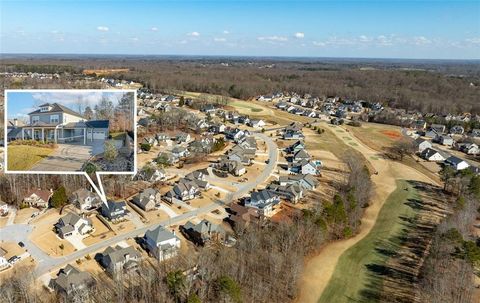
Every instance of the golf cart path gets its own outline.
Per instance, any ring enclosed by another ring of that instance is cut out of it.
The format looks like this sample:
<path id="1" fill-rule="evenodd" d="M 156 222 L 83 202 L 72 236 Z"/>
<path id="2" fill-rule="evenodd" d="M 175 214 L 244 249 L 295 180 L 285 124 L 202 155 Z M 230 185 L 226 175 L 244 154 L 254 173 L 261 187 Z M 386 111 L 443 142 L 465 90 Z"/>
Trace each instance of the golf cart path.
<path id="1" fill-rule="evenodd" d="M 372 176 L 372 181 L 374 185 L 374 189 L 373 196 L 361 220 L 361 224 L 357 234 L 351 238 L 332 242 L 328 244 L 315 256 L 306 261 L 300 284 L 300 292 L 297 302 L 318 302 L 324 290 L 328 284 L 334 272 L 339 259 L 344 252 L 364 238 L 370 232 L 374 225 L 381 209 L 387 198 L 396 188 L 396 179 L 414 180 L 437 184 L 435 181 L 414 169 L 401 163 L 384 159 L 381 154 L 360 142 L 351 132 L 346 132 L 345 129 L 338 127 L 333 128 L 327 127 L 327 129 L 333 133 L 346 144 L 363 154 L 367 161 L 369 161 L 378 174 Z M 340 129 L 344 132 L 336 131 Z"/>

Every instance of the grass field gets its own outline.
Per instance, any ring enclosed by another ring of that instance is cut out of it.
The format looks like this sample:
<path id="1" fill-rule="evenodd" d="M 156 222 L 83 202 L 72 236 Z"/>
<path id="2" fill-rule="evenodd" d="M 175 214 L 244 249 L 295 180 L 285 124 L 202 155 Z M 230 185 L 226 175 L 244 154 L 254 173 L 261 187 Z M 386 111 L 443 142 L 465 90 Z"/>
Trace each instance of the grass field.
<path id="1" fill-rule="evenodd" d="M 380 243 L 384 243 L 401 244 L 394 241 L 400 242 L 397 238 L 402 232 L 403 226 L 401 217 L 413 217 L 417 212 L 404 203 L 409 199 L 420 199 L 417 191 L 406 181 L 397 181 L 397 188 L 387 199 L 379 214 L 377 221 L 368 235 L 358 243 L 347 250 L 340 258 L 332 277 L 318 302 L 336 302 L 340 303 L 345 302 L 364 302 L 360 296 L 360 291 L 364 289 L 369 280 L 370 273 L 367 268 L 367 265 L 374 264 L 385 264 L 388 259 L 384 254 L 380 254 L 376 249 Z M 408 187 L 408 191 L 404 190 Z"/>
<path id="2" fill-rule="evenodd" d="M 49 155 L 55 150 L 54 148 L 42 147 L 23 145 L 12 145 L 8 146 L 7 161 L 7 166 L 8 170 L 29 170 L 35 164 Z"/>
<path id="3" fill-rule="evenodd" d="M 363 123 L 361 127 L 345 126 L 348 130 L 352 132 L 357 138 L 368 146 L 376 150 L 381 151 L 384 147 L 388 147 L 398 140 L 402 137 L 401 128 L 397 126 L 387 125 L 383 124 L 369 123 Z"/>

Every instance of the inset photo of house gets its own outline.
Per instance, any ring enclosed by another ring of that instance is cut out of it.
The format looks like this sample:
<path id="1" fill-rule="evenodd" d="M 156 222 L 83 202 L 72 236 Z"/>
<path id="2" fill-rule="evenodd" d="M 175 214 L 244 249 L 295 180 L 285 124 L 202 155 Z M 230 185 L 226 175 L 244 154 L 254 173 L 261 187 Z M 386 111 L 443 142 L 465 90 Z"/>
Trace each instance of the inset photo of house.
<path id="1" fill-rule="evenodd" d="M 131 90 L 5 90 L 5 133 L 6 151 L 5 156 L 6 172 L 89 172 L 135 172 L 136 147 L 135 122 L 135 91 Z"/>

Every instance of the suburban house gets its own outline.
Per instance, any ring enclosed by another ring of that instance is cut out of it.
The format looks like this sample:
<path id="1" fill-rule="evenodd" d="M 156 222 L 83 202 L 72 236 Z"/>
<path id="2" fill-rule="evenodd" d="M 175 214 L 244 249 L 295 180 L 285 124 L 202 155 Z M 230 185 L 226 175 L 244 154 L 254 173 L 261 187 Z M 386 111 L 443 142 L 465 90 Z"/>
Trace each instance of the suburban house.
<path id="1" fill-rule="evenodd" d="M 69 236 L 75 235 L 79 235 L 83 236 L 91 233 L 94 229 L 91 220 L 87 218 L 81 217 L 74 213 L 68 213 L 68 214 L 59 219 L 59 220 L 55 225 L 55 229 L 59 236 L 63 239 Z"/>
<path id="2" fill-rule="evenodd" d="M 224 229 L 219 225 L 214 224 L 209 221 L 205 219 L 198 224 L 194 224 L 189 221 L 184 225 L 180 229 L 185 236 L 193 242 L 198 245 L 204 245 L 211 241 L 224 241 L 226 233 Z"/>
<path id="3" fill-rule="evenodd" d="M 125 201 L 115 202 L 111 200 L 107 200 L 107 202 L 106 203 L 102 203 L 101 210 L 101 215 L 112 221 L 119 221 L 124 219 L 124 218 L 127 214 L 128 213 L 126 203 Z"/>
<path id="4" fill-rule="evenodd" d="M 8 252 L 1 248 L 0 249 L 0 272 L 10 267 L 11 265 L 8 261 L 5 256 L 7 253 Z"/>
<path id="5" fill-rule="evenodd" d="M 141 254 L 131 246 L 124 247 L 118 246 L 110 246 L 101 253 L 99 262 L 105 269 L 109 273 L 113 276 L 116 276 L 121 273 L 126 273 L 137 269 L 140 261 L 141 261 Z"/>
<path id="6" fill-rule="evenodd" d="M 283 135 L 283 139 L 288 140 L 293 140 L 304 139 L 304 136 L 301 130 L 286 130 Z"/>
<path id="7" fill-rule="evenodd" d="M 8 204 L 4 203 L 6 202 L 0 201 L 0 216 L 6 216 L 9 212 L 9 208 Z"/>
<path id="8" fill-rule="evenodd" d="M 162 261 L 166 260 L 177 255 L 178 250 L 180 247 L 180 239 L 173 233 L 165 229 L 163 226 L 159 225 L 157 228 L 149 230 L 145 233 L 144 238 L 144 242 L 148 252 L 159 260 Z"/>
<path id="9" fill-rule="evenodd" d="M 463 126 L 458 125 L 454 125 L 456 126 L 451 127 L 450 132 L 450 134 L 462 135 L 464 132 L 465 131 Z"/>
<path id="10" fill-rule="evenodd" d="M 80 293 L 88 290 L 88 288 L 94 285 L 95 281 L 91 275 L 87 272 L 81 271 L 71 265 L 67 265 L 67 266 L 59 271 L 56 278 L 50 280 L 49 286 L 57 292 L 67 296 L 74 294 L 76 297 Z"/>
<path id="11" fill-rule="evenodd" d="M 278 182 L 281 186 L 293 185 L 297 184 L 304 188 L 304 189 L 311 190 L 315 189 L 319 185 L 319 181 L 312 175 L 308 174 L 295 174 L 297 175 L 280 176 Z"/>
<path id="12" fill-rule="evenodd" d="M 300 141 L 297 141 L 291 145 L 285 148 L 285 151 L 288 153 L 294 154 L 295 153 L 299 151 L 299 150 L 303 150 L 305 147 L 305 146 L 304 142 L 299 140 Z"/>
<path id="13" fill-rule="evenodd" d="M 232 140 L 237 143 L 243 140 L 244 140 L 245 137 L 249 135 L 249 132 L 238 128 L 233 128 L 235 129 L 229 128 L 224 131 L 225 135 L 227 139 Z"/>
<path id="14" fill-rule="evenodd" d="M 161 195 L 159 191 L 153 188 L 147 188 L 137 195 L 132 199 L 132 202 L 143 210 L 145 211 L 149 211 L 155 209 L 156 204 L 161 202 Z"/>
<path id="15" fill-rule="evenodd" d="M 446 159 L 444 163 L 452 167 L 456 170 L 459 171 L 467 168 L 470 166 L 466 161 L 454 156 L 450 156 L 450 157 Z"/>
<path id="16" fill-rule="evenodd" d="M 301 160 L 301 161 L 290 163 L 288 165 L 287 170 L 289 173 L 300 174 L 304 174 L 319 175 L 320 173 L 320 167 L 321 165 L 319 161 L 315 161 Z"/>
<path id="17" fill-rule="evenodd" d="M 249 121 L 248 125 L 254 128 L 262 128 L 267 124 L 262 120 L 253 120 L 253 119 Z"/>
<path id="18" fill-rule="evenodd" d="M 26 204 L 31 207 L 46 208 L 48 207 L 50 198 L 53 194 L 53 191 L 37 189 L 32 189 L 34 190 L 29 191 L 25 197 L 23 201 Z"/>
<path id="19" fill-rule="evenodd" d="M 30 122 L 21 128 L 21 139 L 31 139 L 45 141 L 52 141 L 56 143 L 60 143 L 76 141 L 86 143 L 95 140 L 104 140 L 108 138 L 109 134 L 109 120 L 87 120 L 79 113 L 74 111 L 63 105 L 56 103 L 47 103 L 40 105 L 38 109 L 28 114 Z"/>
<path id="20" fill-rule="evenodd" d="M 182 146 L 175 146 L 172 150 L 171 152 L 173 157 L 174 157 L 178 159 L 187 157 L 189 154 L 189 153 L 188 149 Z"/>
<path id="21" fill-rule="evenodd" d="M 304 190 L 299 184 L 294 184 L 282 186 L 282 185 L 272 183 L 268 185 L 266 189 L 270 191 L 274 192 L 280 196 L 280 197 L 293 203 L 297 203 L 299 200 L 303 198 L 303 194 Z"/>
<path id="22" fill-rule="evenodd" d="M 101 205 L 102 202 L 98 195 L 84 188 L 82 188 L 72 193 L 72 194 L 69 199 L 70 202 L 75 205 L 78 209 L 82 211 L 82 212 L 91 210 L 97 208 Z"/>
<path id="23" fill-rule="evenodd" d="M 143 167 L 143 169 L 138 172 L 137 177 L 139 179 L 151 182 L 155 182 L 162 181 L 166 179 L 166 171 L 162 168 L 158 168 L 150 166 L 149 167 L 148 165 Z"/>
<path id="24" fill-rule="evenodd" d="M 248 207 L 243 206 L 237 203 L 232 203 L 229 207 L 229 215 L 228 220 L 233 227 L 238 228 L 246 228 L 252 224 L 260 225 L 263 220 L 263 216 L 260 215 L 256 209 Z"/>
<path id="25" fill-rule="evenodd" d="M 191 138 L 190 134 L 182 132 L 176 135 L 175 139 L 177 143 L 186 143 L 190 141 L 191 139 Z"/>
<path id="26" fill-rule="evenodd" d="M 277 209 L 276 210 L 276 206 L 280 204 L 280 198 L 278 194 L 269 190 L 263 189 L 265 190 L 256 191 L 252 192 L 250 197 L 246 199 L 244 203 L 246 207 L 255 208 L 259 214 L 267 217 L 273 215 Z"/>
<path id="27" fill-rule="evenodd" d="M 435 138 L 435 141 L 445 146 L 453 146 L 454 142 L 453 138 L 450 136 L 446 135 L 442 135 Z"/>
<path id="28" fill-rule="evenodd" d="M 246 173 L 246 169 L 244 165 L 239 161 L 222 158 L 214 167 L 219 170 L 227 172 L 235 176 L 240 176 Z"/>
<path id="29" fill-rule="evenodd" d="M 441 124 L 433 124 L 430 126 L 430 130 L 432 130 L 436 132 L 436 133 L 440 135 L 441 134 L 445 133 L 446 127 L 445 125 Z"/>
<path id="30" fill-rule="evenodd" d="M 430 141 L 425 140 L 421 138 L 417 138 L 414 143 L 418 150 L 416 150 L 420 153 L 422 153 L 425 149 L 430 148 L 432 148 L 432 145 Z"/>
<path id="31" fill-rule="evenodd" d="M 200 195 L 200 190 L 198 186 L 194 183 L 192 182 L 181 182 L 179 181 L 173 188 L 173 189 L 167 192 L 163 197 L 166 201 L 171 202 L 173 202 L 175 198 L 182 201 L 186 201 L 194 199 Z"/>
<path id="32" fill-rule="evenodd" d="M 291 158 L 293 162 L 305 161 L 309 161 L 311 158 L 311 157 L 305 149 L 301 149 L 299 150 L 293 154 L 292 158 Z"/>
<path id="33" fill-rule="evenodd" d="M 420 155 L 422 158 L 428 161 L 438 162 L 440 161 L 444 161 L 445 159 L 445 157 L 438 151 L 432 148 L 425 148 Z"/>
<path id="34" fill-rule="evenodd" d="M 474 143 L 460 143 L 456 145 L 457 149 L 469 155 L 475 155 L 480 154 L 480 149 L 478 145 Z"/>

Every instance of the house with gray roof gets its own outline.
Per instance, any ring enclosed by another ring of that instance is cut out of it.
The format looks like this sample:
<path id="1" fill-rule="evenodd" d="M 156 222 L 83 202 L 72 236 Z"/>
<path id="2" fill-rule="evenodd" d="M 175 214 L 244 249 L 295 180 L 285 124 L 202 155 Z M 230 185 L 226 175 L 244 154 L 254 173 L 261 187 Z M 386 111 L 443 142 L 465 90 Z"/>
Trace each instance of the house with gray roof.
<path id="1" fill-rule="evenodd" d="M 99 262 L 106 271 L 110 274 L 115 277 L 119 274 L 129 272 L 137 269 L 140 261 L 142 260 L 141 255 L 133 246 L 124 247 L 118 246 L 110 246 L 101 253 L 99 260 Z"/>
<path id="2" fill-rule="evenodd" d="M 46 103 L 41 105 L 34 111 L 29 113 L 29 122 L 25 126 L 21 127 L 21 140 L 29 139 L 45 141 L 52 141 L 56 143 L 62 143 L 76 141 L 86 144 L 95 140 L 106 140 L 109 135 L 109 120 L 88 120 L 81 114 L 59 103 Z"/>
<path id="3" fill-rule="evenodd" d="M 285 148 L 285 151 L 290 154 L 293 154 L 299 151 L 299 150 L 303 150 L 305 147 L 305 143 L 303 141 L 299 140 L 289 146 Z"/>
<path id="4" fill-rule="evenodd" d="M 76 234 L 81 235 L 86 235 L 90 233 L 94 230 L 91 220 L 88 218 L 81 217 L 74 213 L 68 213 L 68 214 L 59 219 L 59 220 L 54 226 L 56 231 L 61 238 L 65 238 L 72 235 Z"/>
<path id="5" fill-rule="evenodd" d="M 84 272 L 79 270 L 71 265 L 67 265 L 67 266 L 59 271 L 56 278 L 50 280 L 49 285 L 50 287 L 62 295 L 67 296 L 73 295 L 77 298 L 83 294 L 81 293 L 88 291 L 89 288 L 95 284 L 95 280 L 93 278 L 88 272 Z"/>
<path id="6" fill-rule="evenodd" d="M 425 148 L 420 155 L 422 158 L 428 161 L 437 162 L 444 161 L 446 158 L 444 154 L 432 148 Z"/>
<path id="7" fill-rule="evenodd" d="M 422 153 L 425 149 L 429 148 L 433 147 L 432 146 L 431 142 L 426 140 L 419 137 L 414 142 L 415 146 L 417 147 L 417 151 L 420 153 Z"/>
<path id="8" fill-rule="evenodd" d="M 108 199 L 106 203 L 102 203 L 101 210 L 101 215 L 112 221 L 119 221 L 124 220 L 126 215 L 128 214 L 126 202 L 124 201 L 116 202 Z"/>
<path id="9" fill-rule="evenodd" d="M 305 149 L 301 149 L 296 152 L 295 152 L 291 158 L 293 162 L 305 161 L 309 161 L 311 158 L 311 157 Z"/>
<path id="10" fill-rule="evenodd" d="M 160 225 L 155 228 L 147 231 L 144 236 L 144 242 L 147 249 L 150 254 L 159 260 L 162 261 L 166 260 L 177 255 L 181 243 L 179 238 L 172 232 L 167 230 L 162 226 Z"/>
<path id="11" fill-rule="evenodd" d="M 313 175 L 307 174 L 295 174 L 297 175 L 280 176 L 278 182 L 278 184 L 282 186 L 293 185 L 297 184 L 307 190 L 312 190 L 316 188 L 320 183 Z"/>
<path id="12" fill-rule="evenodd" d="M 217 225 L 205 219 L 198 224 L 194 224 L 189 221 L 184 225 L 180 227 L 181 232 L 189 239 L 193 242 L 198 245 L 204 245 L 211 241 L 222 241 L 225 239 L 226 233 L 224 229 L 219 225 Z"/>
<path id="13" fill-rule="evenodd" d="M 265 189 L 259 191 L 255 191 L 251 193 L 250 197 L 245 199 L 244 204 L 247 207 L 255 208 L 260 215 L 269 216 L 273 215 L 277 209 L 276 206 L 280 204 L 280 198 L 278 194 L 272 191 Z"/>
<path id="14" fill-rule="evenodd" d="M 278 184 L 272 183 L 267 186 L 266 190 L 272 191 L 276 193 L 282 198 L 293 203 L 297 203 L 299 200 L 303 198 L 304 190 L 299 184 L 294 184 L 283 186 Z"/>
<path id="15" fill-rule="evenodd" d="M 459 171 L 467 168 L 471 166 L 464 160 L 455 156 L 450 156 L 445 160 L 444 164 L 452 167 L 457 171 Z"/>
<path id="16" fill-rule="evenodd" d="M 161 202 L 161 195 L 159 191 L 153 188 L 147 188 L 142 191 L 137 195 L 133 197 L 132 202 L 140 208 L 145 211 L 149 211 L 155 209 L 156 205 Z"/>
<path id="17" fill-rule="evenodd" d="M 69 199 L 70 203 L 71 203 L 77 207 L 81 212 L 89 211 L 97 208 L 101 206 L 102 202 L 100 198 L 97 194 L 90 191 L 84 188 L 81 188 L 72 193 L 72 194 Z"/>

